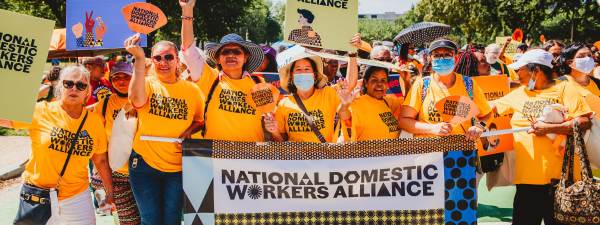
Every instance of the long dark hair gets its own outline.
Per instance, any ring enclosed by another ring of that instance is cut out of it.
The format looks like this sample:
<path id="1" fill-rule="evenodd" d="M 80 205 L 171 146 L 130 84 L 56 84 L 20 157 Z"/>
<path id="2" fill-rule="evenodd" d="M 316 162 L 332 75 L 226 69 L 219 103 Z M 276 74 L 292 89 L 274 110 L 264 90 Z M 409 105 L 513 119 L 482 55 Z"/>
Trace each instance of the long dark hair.
<path id="1" fill-rule="evenodd" d="M 367 92 L 366 86 L 367 86 L 368 81 L 374 72 L 379 71 L 384 71 L 388 77 L 389 79 L 389 70 L 386 68 L 374 66 L 368 66 L 365 71 L 363 77 L 362 87 L 361 90 L 362 94 L 366 94 Z"/>
<path id="2" fill-rule="evenodd" d="M 458 73 L 469 77 L 473 77 L 478 76 L 480 75 L 478 69 L 478 61 L 475 55 L 469 46 L 466 51 L 463 52 L 459 54 L 457 64 L 454 71 Z"/>

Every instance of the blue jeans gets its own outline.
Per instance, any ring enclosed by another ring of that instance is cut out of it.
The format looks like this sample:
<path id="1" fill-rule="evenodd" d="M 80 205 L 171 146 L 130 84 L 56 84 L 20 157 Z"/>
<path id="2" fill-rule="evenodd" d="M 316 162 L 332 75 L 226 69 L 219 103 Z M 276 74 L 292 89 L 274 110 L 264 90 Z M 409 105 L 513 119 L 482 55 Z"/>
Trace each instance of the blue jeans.
<path id="1" fill-rule="evenodd" d="M 182 184 L 182 172 L 162 172 L 151 167 L 143 160 L 144 159 L 133 150 L 129 160 L 129 179 L 133 193 L 137 203 L 141 219 L 143 225 L 168 225 L 181 224 L 183 187 Z"/>

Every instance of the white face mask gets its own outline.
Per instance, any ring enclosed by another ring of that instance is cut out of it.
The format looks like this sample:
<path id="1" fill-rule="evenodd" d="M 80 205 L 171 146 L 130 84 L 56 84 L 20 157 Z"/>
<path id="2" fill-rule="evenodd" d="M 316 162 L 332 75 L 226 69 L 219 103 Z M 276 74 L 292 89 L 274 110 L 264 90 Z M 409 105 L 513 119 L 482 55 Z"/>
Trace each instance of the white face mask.
<path id="1" fill-rule="evenodd" d="M 575 58 L 573 62 L 572 68 L 582 73 L 587 74 L 591 73 L 595 66 L 595 61 L 590 57 L 586 57 L 582 58 Z"/>
<path id="2" fill-rule="evenodd" d="M 486 56 L 486 62 L 491 65 L 495 64 L 498 60 L 497 54 L 489 54 L 487 55 Z"/>

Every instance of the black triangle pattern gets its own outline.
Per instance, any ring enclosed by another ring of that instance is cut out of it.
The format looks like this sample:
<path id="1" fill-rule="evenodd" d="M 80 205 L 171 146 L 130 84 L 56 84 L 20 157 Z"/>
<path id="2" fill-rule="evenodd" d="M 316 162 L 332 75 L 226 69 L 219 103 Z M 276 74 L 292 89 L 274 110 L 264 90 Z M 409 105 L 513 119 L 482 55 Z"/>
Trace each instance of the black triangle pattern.
<path id="1" fill-rule="evenodd" d="M 205 194 L 200 207 L 198 211 L 200 213 L 214 213 L 214 193 L 213 189 L 214 183 L 214 179 L 212 179 L 210 184 Z"/>
<path id="2" fill-rule="evenodd" d="M 188 197 L 186 193 L 184 191 L 183 198 L 183 210 L 184 214 L 188 214 L 197 213 L 197 212 Z"/>
<path id="3" fill-rule="evenodd" d="M 198 215 L 199 214 L 196 214 L 192 223 L 192 225 L 204 225 Z"/>

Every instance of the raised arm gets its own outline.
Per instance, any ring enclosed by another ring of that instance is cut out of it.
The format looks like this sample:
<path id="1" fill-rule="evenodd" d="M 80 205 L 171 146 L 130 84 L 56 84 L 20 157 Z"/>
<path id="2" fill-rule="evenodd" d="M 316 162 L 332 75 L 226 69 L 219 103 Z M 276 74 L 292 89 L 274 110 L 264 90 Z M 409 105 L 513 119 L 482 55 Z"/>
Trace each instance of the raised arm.
<path id="1" fill-rule="evenodd" d="M 128 38 L 125 42 L 125 47 L 128 52 L 135 58 L 134 67 L 134 73 L 130 81 L 128 98 L 133 106 L 137 108 L 141 107 L 145 105 L 148 97 L 145 88 L 145 55 L 143 49 L 139 45 L 140 38 L 139 33 Z"/>
<path id="2" fill-rule="evenodd" d="M 182 15 L 181 40 L 182 48 L 187 49 L 191 47 L 194 41 L 193 19 L 193 15 L 195 0 L 179 0 L 179 3 L 182 9 Z"/>

